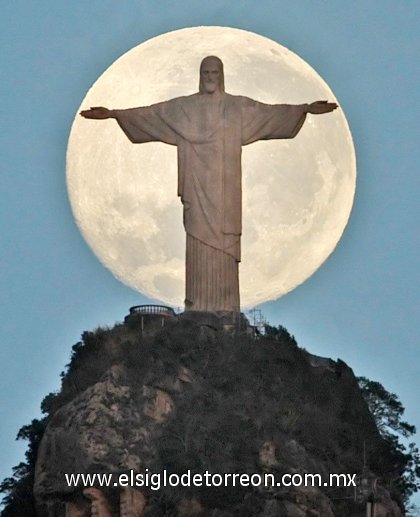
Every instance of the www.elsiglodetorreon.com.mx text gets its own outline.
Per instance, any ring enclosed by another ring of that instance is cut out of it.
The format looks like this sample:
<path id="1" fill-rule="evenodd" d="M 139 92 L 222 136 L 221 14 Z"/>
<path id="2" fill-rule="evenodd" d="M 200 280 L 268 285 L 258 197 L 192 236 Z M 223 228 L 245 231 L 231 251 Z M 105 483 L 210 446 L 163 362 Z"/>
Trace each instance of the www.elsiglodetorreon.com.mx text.
<path id="1" fill-rule="evenodd" d="M 220 474 L 207 471 L 199 473 L 188 470 L 182 474 L 171 473 L 165 470 L 157 473 L 153 473 L 146 469 L 141 474 L 131 470 L 126 473 L 115 474 L 111 473 L 92 473 L 64 474 L 66 482 L 69 487 L 83 486 L 88 487 L 94 486 L 105 487 L 119 487 L 148 488 L 156 491 L 168 486 L 175 487 L 179 486 L 190 487 L 256 487 L 260 486 L 267 487 L 298 487 L 302 486 L 313 487 L 356 487 L 356 474 L 330 474 L 324 478 L 319 474 L 306 473 L 302 474 L 297 473 L 277 475 L 270 473 L 226 473 Z"/>

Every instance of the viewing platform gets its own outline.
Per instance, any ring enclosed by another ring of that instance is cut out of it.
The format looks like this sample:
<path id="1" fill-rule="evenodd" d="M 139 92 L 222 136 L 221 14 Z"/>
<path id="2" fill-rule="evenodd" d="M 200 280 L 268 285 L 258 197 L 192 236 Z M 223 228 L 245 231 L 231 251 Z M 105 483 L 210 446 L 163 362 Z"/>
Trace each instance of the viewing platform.
<path id="1" fill-rule="evenodd" d="M 142 331 L 147 327 L 151 326 L 155 327 L 158 325 L 163 328 L 169 320 L 177 319 L 177 314 L 172 307 L 161 305 L 148 304 L 146 305 L 139 305 L 130 307 L 129 314 L 124 318 L 125 323 L 139 323 Z"/>
<path id="2" fill-rule="evenodd" d="M 247 317 L 242 312 L 224 311 L 185 311 L 179 314 L 171 307 L 163 305 L 147 304 L 133 306 L 129 308 L 129 314 L 125 317 L 124 322 L 130 326 L 134 326 L 143 332 L 155 331 L 166 326 L 166 325 L 175 323 L 178 319 L 191 321 L 201 326 L 205 326 L 211 328 L 216 331 L 225 331 L 229 332 L 238 331 L 246 331 L 255 336 L 259 334 L 254 315 L 254 325 L 251 325 Z"/>
<path id="3" fill-rule="evenodd" d="M 149 315 L 157 315 L 169 317 L 176 317 L 175 310 L 168 306 L 158 305 L 154 305 L 150 304 L 148 305 L 142 305 L 132 306 L 129 310 L 130 315 L 138 314 Z"/>

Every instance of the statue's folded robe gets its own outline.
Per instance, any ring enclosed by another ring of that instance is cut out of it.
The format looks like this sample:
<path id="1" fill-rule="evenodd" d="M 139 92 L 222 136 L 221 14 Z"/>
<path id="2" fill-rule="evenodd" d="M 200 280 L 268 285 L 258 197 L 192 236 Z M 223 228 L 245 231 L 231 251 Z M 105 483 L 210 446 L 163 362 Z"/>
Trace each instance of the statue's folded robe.
<path id="1" fill-rule="evenodd" d="M 177 98 L 150 106 L 115 111 L 117 121 L 130 140 L 135 143 L 158 141 L 178 146 L 178 193 L 184 206 L 184 224 L 186 233 L 206 245 L 231 255 L 236 261 L 240 262 L 241 208 L 241 146 L 260 140 L 293 138 L 299 131 L 305 119 L 305 105 L 267 105 L 245 97 L 223 93 L 216 95 L 197 94 Z"/>

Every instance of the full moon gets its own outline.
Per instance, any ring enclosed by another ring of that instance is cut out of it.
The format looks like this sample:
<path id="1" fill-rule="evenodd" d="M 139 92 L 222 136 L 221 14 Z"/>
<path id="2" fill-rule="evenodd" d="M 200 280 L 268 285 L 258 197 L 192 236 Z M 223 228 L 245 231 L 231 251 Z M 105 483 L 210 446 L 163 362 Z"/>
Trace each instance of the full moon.
<path id="1" fill-rule="evenodd" d="M 243 211 L 242 260 L 240 267 L 240 285 L 241 305 L 247 307 L 280 297 L 307 280 L 335 249 L 347 223 L 354 198 L 356 175 L 355 155 L 350 131 L 342 108 L 321 116 L 309 115 L 301 131 L 294 139 L 263 141 L 244 147 L 242 153 Z M 73 213 L 83 236 L 98 258 L 120 281 L 149 297 L 174 306 L 182 306 L 185 293 L 185 234 L 182 222 L 182 205 L 177 196 L 177 163 L 176 148 L 162 143 L 132 144 L 113 120 L 91 121 L 76 115 L 70 135 L 67 153 L 67 185 Z M 235 95 L 242 95 L 270 104 L 300 104 L 322 99 L 339 103 L 326 83 L 306 62 L 280 44 L 254 33 L 225 27 L 195 27 L 167 33 L 147 41 L 129 51 L 112 64 L 97 80 L 81 103 L 80 109 L 98 106 L 121 108 L 144 106 L 176 97 L 196 93 L 198 89 L 200 61 L 207 55 L 217 55 L 224 63 L 226 92 Z"/>

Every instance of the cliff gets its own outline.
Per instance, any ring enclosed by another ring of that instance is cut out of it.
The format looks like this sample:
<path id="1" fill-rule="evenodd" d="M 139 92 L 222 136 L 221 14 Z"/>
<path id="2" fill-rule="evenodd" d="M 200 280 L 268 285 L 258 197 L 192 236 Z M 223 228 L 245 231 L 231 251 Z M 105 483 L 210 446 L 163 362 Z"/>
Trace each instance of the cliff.
<path id="1" fill-rule="evenodd" d="M 37 454 L 34 489 L 38 516 L 90 515 L 107 516 L 231 516 L 308 516 L 337 517 L 366 515 L 365 503 L 360 496 L 360 488 L 327 486 L 315 487 L 254 486 L 244 487 L 163 487 L 158 490 L 148 487 L 101 487 L 67 486 L 65 473 L 157 473 L 166 471 L 180 476 L 190 470 L 194 473 L 272 473 L 278 480 L 282 474 L 318 473 L 327 481 L 330 473 L 362 474 L 365 454 L 372 479 L 378 479 L 375 490 L 377 515 L 400 516 L 401 512 L 395 500 L 400 494 L 391 488 L 390 480 L 395 474 L 391 456 L 362 397 L 352 370 L 344 362 L 316 357 L 299 348 L 284 328 L 272 330 L 271 335 L 256 336 L 242 323 L 241 328 L 224 328 L 186 318 L 148 319 L 133 316 L 114 328 L 84 333 L 83 341 L 74 346 L 71 361 L 63 378 L 61 391 L 44 399 L 46 426 Z"/>

